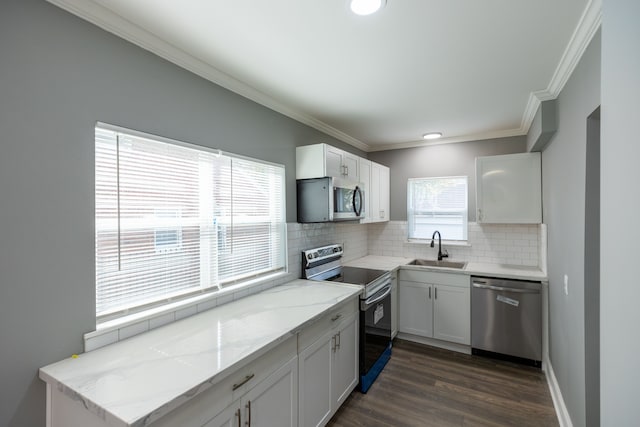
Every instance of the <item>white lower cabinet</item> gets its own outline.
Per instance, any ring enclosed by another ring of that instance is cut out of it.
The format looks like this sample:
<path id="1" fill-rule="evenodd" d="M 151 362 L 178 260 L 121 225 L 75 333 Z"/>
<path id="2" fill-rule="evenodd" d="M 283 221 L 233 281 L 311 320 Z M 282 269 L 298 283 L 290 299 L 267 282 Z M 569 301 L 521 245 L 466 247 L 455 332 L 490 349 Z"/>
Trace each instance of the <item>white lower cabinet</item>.
<path id="1" fill-rule="evenodd" d="M 399 273 L 399 332 L 427 338 L 433 338 L 444 341 L 467 345 L 470 345 L 470 285 L 469 276 L 463 274 L 447 273 L 401 269 Z"/>
<path id="2" fill-rule="evenodd" d="M 270 351 L 242 367 L 221 381 L 200 394 L 184 403 L 170 413 L 153 423 L 153 427 L 181 427 L 272 426 L 293 427 L 298 425 L 298 370 L 297 341 L 296 337 L 291 337 Z"/>
<path id="3" fill-rule="evenodd" d="M 429 337 L 433 337 L 433 313 L 432 284 L 402 280 L 399 281 L 399 304 L 400 308 L 399 319 L 399 332 L 408 333 L 421 336 Z"/>
<path id="4" fill-rule="evenodd" d="M 234 427 L 238 426 L 257 427 L 269 427 L 273 426 L 292 427 L 297 426 L 297 358 L 293 358 L 269 377 L 249 390 L 242 398 L 238 399 L 214 418 L 205 424 L 206 427 Z"/>
<path id="5" fill-rule="evenodd" d="M 350 304 L 338 313 L 333 313 L 319 322 L 320 328 L 313 327 L 308 331 L 303 331 L 299 336 L 299 423 L 301 427 L 324 426 L 358 384 L 358 316 L 357 305 Z M 322 325 L 331 324 L 329 332 Z"/>

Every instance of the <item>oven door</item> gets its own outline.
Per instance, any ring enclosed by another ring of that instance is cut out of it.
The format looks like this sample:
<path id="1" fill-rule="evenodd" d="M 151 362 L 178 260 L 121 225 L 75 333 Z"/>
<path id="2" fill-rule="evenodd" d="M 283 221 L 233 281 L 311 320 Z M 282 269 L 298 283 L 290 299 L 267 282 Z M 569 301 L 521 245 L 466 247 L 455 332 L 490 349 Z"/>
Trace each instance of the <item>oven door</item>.
<path id="1" fill-rule="evenodd" d="M 375 294 L 366 300 L 361 300 L 360 323 L 360 388 L 362 392 L 366 392 L 387 362 L 390 356 L 391 330 L 391 285 L 389 282 Z"/>

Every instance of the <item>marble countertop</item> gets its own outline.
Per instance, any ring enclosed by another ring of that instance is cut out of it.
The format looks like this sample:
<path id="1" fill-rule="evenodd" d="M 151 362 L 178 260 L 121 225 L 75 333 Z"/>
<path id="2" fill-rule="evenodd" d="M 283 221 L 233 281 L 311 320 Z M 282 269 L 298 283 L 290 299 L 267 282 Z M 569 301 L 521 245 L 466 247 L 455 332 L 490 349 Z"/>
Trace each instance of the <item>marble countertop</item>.
<path id="1" fill-rule="evenodd" d="M 495 264 L 470 262 L 462 269 L 406 265 L 415 259 L 413 258 L 379 256 L 370 255 L 344 263 L 344 265 L 355 267 L 388 270 L 390 271 L 402 266 L 413 269 L 446 272 L 457 272 L 470 275 L 486 276 L 524 280 L 547 281 L 547 276 L 539 267 Z"/>
<path id="2" fill-rule="evenodd" d="M 193 389 L 203 391 L 251 361 L 259 357 L 319 318 L 337 304 L 361 294 L 361 286 L 301 280 L 294 281 L 244 298 L 111 345 L 40 368 L 40 378 L 75 400 L 81 400 L 87 409 L 114 426 L 141 426 L 160 417 L 195 395 Z"/>
<path id="3" fill-rule="evenodd" d="M 495 277 L 525 280 L 544 281 L 548 280 L 547 275 L 539 267 L 523 266 L 498 264 L 478 263 L 469 262 L 464 270 L 466 274 L 473 275 Z"/>

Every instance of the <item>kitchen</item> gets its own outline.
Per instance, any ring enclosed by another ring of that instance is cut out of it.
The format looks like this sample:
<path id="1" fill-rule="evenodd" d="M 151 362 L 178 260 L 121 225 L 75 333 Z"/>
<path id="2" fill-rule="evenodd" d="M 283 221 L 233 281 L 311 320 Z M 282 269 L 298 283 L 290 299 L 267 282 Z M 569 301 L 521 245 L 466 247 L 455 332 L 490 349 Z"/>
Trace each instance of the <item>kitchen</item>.
<path id="1" fill-rule="evenodd" d="M 349 259 L 377 254 L 369 248 L 371 237 L 383 234 L 382 225 L 300 225 L 295 222 L 295 147 L 324 141 L 402 172 L 401 160 L 422 161 L 436 169 L 452 164 L 444 159 L 477 157 L 455 144 L 389 151 L 387 159 L 379 152 L 364 153 L 336 139 L 210 83 L 76 17 L 51 4 L 36 0 L 2 2 L 0 48 L 3 54 L 0 81 L 2 96 L 0 126 L 3 130 L 0 190 L 2 235 L 0 319 L 3 390 L 0 399 L 0 424 L 14 426 L 44 425 L 46 399 L 44 385 L 36 375 L 39 368 L 83 351 L 83 335 L 95 329 L 94 212 L 94 127 L 97 120 L 203 145 L 215 135 L 217 147 L 242 155 L 287 165 L 287 215 L 290 266 L 295 276 L 301 249 L 320 245 L 323 240 L 356 242 L 347 248 Z M 591 425 L 593 386 L 600 391 L 601 425 L 632 425 L 635 403 L 633 391 L 638 379 L 633 366 L 639 342 L 628 339 L 639 316 L 631 304 L 638 292 L 631 274 L 637 231 L 631 227 L 638 200 L 625 196 L 619 184 L 638 177 L 632 162 L 638 149 L 635 140 L 633 100 L 638 90 L 638 32 L 630 17 L 638 15 L 637 6 L 605 0 L 602 5 L 602 26 L 607 30 L 595 38 L 559 95 L 559 129 L 543 153 L 543 181 L 554 185 L 543 189 L 544 218 L 548 228 L 550 302 L 551 359 L 572 425 Z M 597 238 L 585 229 L 585 174 L 590 153 L 585 144 L 586 119 L 600 103 L 604 105 L 602 121 L 600 271 L 602 285 L 599 301 L 588 299 L 585 250 Z M 403 221 L 405 183 L 391 175 L 391 206 L 402 206 L 396 214 L 392 208 L 390 226 Z M 587 371 L 594 354 L 586 349 L 594 337 L 599 339 L 600 384 L 593 385 Z M 503 154 L 497 146 L 509 144 L 505 140 L 471 142 L 482 155 Z M 601 306 L 600 332 L 584 322 L 588 303 Z M 563 275 L 568 274 L 569 295 L 563 297 Z M 433 258 L 433 252 L 425 248 L 415 257 Z M 525 143 L 521 137 L 516 142 L 523 152 Z M 270 141 L 269 145 L 254 144 L 253 141 Z M 621 75 L 620 67 L 632 72 Z M 492 144 L 495 152 L 484 151 Z"/>

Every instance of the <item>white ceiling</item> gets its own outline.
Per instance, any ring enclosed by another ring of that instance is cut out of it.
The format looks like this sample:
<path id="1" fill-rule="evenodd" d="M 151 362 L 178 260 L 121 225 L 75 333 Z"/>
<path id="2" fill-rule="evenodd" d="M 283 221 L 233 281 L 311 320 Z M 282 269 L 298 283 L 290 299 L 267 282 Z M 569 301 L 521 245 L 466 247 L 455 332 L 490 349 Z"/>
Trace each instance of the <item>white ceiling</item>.
<path id="1" fill-rule="evenodd" d="M 376 14 L 364 17 L 352 15 L 345 0 L 48 0 L 94 23 L 227 88 L 367 151 L 422 145 L 421 134 L 437 130 L 444 134 L 443 143 L 526 134 L 540 100 L 556 97 L 600 22 L 600 0 L 388 0 L 386 7 Z"/>

